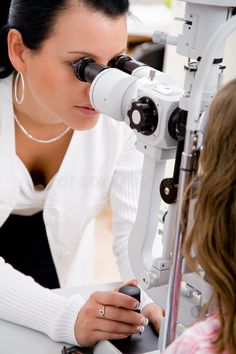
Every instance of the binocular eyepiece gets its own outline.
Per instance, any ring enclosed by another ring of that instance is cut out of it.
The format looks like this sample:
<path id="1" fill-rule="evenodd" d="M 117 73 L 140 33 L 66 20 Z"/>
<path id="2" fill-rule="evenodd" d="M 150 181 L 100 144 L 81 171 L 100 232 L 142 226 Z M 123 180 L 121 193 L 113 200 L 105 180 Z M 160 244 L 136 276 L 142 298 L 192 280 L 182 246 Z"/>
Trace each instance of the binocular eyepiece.
<path id="1" fill-rule="evenodd" d="M 131 75 L 134 70 L 142 66 L 146 66 L 146 64 L 139 62 L 127 55 L 120 55 L 110 60 L 108 64 L 109 67 L 116 68 L 122 71 L 127 73 L 127 74 Z"/>
<path id="2" fill-rule="evenodd" d="M 96 64 L 95 60 L 92 59 L 88 57 L 86 57 L 79 60 L 72 64 L 74 71 L 75 76 L 81 81 L 91 83 L 98 74 L 102 71 L 108 68 L 107 66 Z"/>
<path id="3" fill-rule="evenodd" d="M 131 75 L 133 71 L 137 68 L 141 66 L 145 66 L 146 65 L 135 60 L 127 55 L 119 55 L 109 61 L 107 66 L 98 64 L 92 59 L 88 57 L 80 59 L 73 64 L 74 74 L 80 81 L 87 82 L 91 83 L 98 74 L 102 71 L 111 68 L 115 68 L 127 73 Z"/>

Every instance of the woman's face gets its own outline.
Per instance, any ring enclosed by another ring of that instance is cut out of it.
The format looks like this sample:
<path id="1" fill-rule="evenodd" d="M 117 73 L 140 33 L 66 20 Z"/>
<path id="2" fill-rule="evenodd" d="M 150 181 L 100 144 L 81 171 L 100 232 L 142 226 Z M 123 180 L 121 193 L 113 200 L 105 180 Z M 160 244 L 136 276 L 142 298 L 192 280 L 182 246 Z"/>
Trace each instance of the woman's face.
<path id="1" fill-rule="evenodd" d="M 42 46 L 39 51 L 28 50 L 26 53 L 26 71 L 24 72 L 25 84 L 25 96 L 24 105 L 27 106 L 27 114 L 33 118 L 46 124 L 50 123 L 55 124 L 62 122 L 76 130 L 85 130 L 93 127 L 96 123 L 99 115 L 91 106 L 89 99 L 89 84 L 80 81 L 75 77 L 71 63 L 83 57 L 92 57 L 97 63 L 106 65 L 108 61 L 117 55 L 125 52 L 126 48 L 127 35 L 126 24 L 126 16 L 119 17 L 114 19 L 107 17 L 101 13 L 93 11 L 81 5 L 79 5 L 62 12 L 58 17 L 50 37 L 44 41 Z"/>

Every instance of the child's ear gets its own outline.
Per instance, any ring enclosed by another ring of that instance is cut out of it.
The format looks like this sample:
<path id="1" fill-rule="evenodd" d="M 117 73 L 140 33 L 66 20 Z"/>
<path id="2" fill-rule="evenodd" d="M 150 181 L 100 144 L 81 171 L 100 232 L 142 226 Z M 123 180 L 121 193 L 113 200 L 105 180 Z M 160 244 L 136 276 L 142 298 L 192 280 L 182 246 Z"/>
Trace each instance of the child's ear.
<path id="1" fill-rule="evenodd" d="M 26 53 L 30 50 L 24 45 L 21 33 L 18 30 L 14 29 L 10 29 L 8 35 L 8 52 L 9 58 L 12 64 L 16 71 L 21 72 L 25 72 L 26 68 L 26 61 L 25 63 Z"/>

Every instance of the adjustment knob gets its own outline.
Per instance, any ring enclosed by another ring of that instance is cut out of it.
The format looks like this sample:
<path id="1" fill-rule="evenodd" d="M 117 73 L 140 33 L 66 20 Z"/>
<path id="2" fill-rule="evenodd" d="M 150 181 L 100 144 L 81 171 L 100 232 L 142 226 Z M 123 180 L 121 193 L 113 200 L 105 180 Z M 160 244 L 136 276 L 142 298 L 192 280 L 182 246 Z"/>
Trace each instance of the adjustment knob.
<path id="1" fill-rule="evenodd" d="M 145 135 L 151 135 L 156 130 L 158 123 L 158 112 L 156 106 L 152 100 L 147 97 L 143 97 L 139 99 L 139 100 L 132 103 L 131 107 L 128 112 L 128 116 L 130 120 L 130 128 L 135 129 Z"/>
<path id="2" fill-rule="evenodd" d="M 124 285 L 126 286 L 122 286 L 119 290 L 119 292 L 123 294 L 128 295 L 134 298 L 140 302 L 140 291 L 139 287 L 138 287 L 134 285 Z M 115 345 L 118 343 L 127 343 L 127 339 L 129 341 L 132 335 L 127 336 L 129 337 L 119 340 L 112 340 L 113 343 L 117 343 Z M 139 310 L 134 310 L 134 311 L 139 313 L 141 311 Z M 120 348 L 118 347 L 117 347 L 118 349 Z"/>
<path id="3" fill-rule="evenodd" d="M 126 286 L 122 286 L 119 290 L 119 292 L 130 296 L 134 298 L 140 302 L 140 288 L 134 285 L 124 285 Z M 141 312 L 138 310 L 136 310 L 136 312 Z"/>
<path id="4" fill-rule="evenodd" d="M 124 285 L 126 286 L 122 286 L 119 290 L 119 292 L 130 296 L 134 298 L 140 302 L 140 288 L 134 285 Z"/>
<path id="5" fill-rule="evenodd" d="M 177 191 L 178 191 L 177 187 L 174 183 L 174 182 L 173 178 L 166 178 L 162 180 L 160 186 L 160 194 L 164 202 L 168 204 L 172 204 L 176 201 L 177 195 Z"/>

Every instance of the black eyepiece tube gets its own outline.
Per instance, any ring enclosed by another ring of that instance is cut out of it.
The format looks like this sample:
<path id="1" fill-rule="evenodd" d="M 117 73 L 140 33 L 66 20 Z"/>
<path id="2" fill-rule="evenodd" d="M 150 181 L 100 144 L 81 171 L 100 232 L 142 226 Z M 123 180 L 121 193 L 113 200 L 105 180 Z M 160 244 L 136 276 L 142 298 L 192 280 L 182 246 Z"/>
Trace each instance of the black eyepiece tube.
<path id="1" fill-rule="evenodd" d="M 109 67 L 102 65 L 97 64 L 93 59 L 89 58 L 83 58 L 73 63 L 72 65 L 74 69 L 74 73 L 75 75 L 80 81 L 87 82 L 91 83 L 98 74 L 102 71 L 106 69 L 109 69 Z"/>
<path id="2" fill-rule="evenodd" d="M 147 65 L 145 64 L 135 60 L 127 55 L 120 55 L 114 58 L 109 61 L 108 66 L 119 69 L 129 74 L 132 74 L 133 70 L 134 70 L 139 67 Z"/>

